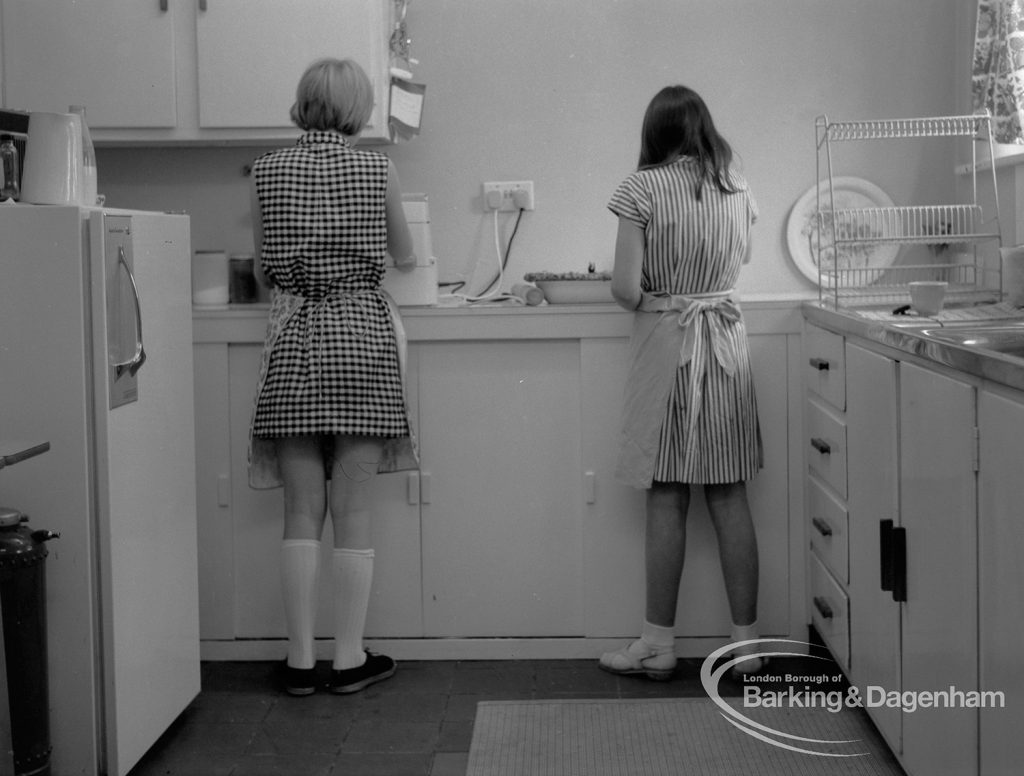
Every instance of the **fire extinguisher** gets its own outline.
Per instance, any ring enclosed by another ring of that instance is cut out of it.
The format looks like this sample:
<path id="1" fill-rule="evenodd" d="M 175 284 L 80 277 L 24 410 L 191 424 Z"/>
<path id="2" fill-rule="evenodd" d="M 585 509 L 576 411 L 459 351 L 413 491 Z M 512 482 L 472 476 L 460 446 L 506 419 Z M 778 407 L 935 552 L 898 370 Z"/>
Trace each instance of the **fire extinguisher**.
<path id="1" fill-rule="evenodd" d="M 16 509 L 0 507 L 0 607 L 3 635 L 15 776 L 50 776 L 50 740 L 46 624 L 45 566 L 46 542 L 59 534 L 46 530 L 32 530 L 26 525 L 28 517 Z M 0 468 L 49 449 L 48 442 L 12 455 L 0 457 Z"/>

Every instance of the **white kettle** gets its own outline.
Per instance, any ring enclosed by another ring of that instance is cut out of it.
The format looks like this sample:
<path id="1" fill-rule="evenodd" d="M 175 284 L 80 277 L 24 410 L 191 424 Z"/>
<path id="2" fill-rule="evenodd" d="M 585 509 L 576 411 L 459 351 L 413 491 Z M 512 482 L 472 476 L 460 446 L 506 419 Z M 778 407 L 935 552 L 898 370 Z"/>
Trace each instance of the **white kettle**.
<path id="1" fill-rule="evenodd" d="M 29 118 L 23 172 L 21 202 L 39 204 L 77 205 L 81 201 L 84 187 L 82 125 L 80 115 L 69 113 L 31 112 Z"/>

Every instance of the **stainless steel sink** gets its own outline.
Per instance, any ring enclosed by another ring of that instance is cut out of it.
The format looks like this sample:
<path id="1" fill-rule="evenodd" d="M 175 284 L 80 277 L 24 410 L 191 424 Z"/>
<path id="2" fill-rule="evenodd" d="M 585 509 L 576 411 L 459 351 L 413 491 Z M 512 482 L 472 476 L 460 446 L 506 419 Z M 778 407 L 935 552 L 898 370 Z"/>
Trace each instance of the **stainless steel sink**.
<path id="1" fill-rule="evenodd" d="M 979 324 L 975 322 L 968 324 L 948 324 L 941 327 L 929 327 L 921 330 L 920 334 L 933 340 L 967 348 L 984 350 L 1024 359 L 1024 321 L 1011 322 L 1001 321 L 993 324 Z"/>

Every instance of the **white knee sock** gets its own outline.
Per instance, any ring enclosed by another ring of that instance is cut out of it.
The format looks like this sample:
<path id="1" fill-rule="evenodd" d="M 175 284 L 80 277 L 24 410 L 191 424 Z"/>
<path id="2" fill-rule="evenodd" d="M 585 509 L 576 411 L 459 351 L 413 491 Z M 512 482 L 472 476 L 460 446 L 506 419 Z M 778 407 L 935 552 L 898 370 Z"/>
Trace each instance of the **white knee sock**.
<path id="1" fill-rule="evenodd" d="M 336 671 L 358 667 L 365 662 L 365 653 L 363 649 L 363 638 L 373 575 L 374 553 L 372 549 L 361 550 L 342 548 L 335 548 L 333 555 L 333 564 L 335 587 L 335 651 L 333 667 Z"/>
<path id="2" fill-rule="evenodd" d="M 314 643 L 314 629 L 317 604 L 320 561 L 320 542 L 316 540 L 285 539 L 281 547 L 281 576 L 288 641 L 287 663 L 294 668 L 307 669 L 315 666 Z"/>

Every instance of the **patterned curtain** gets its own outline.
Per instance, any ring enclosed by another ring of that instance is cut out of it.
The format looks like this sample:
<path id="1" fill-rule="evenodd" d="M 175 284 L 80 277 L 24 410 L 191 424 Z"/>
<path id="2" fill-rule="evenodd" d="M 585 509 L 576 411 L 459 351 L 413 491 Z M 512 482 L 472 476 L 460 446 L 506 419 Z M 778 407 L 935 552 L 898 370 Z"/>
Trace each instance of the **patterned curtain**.
<path id="1" fill-rule="evenodd" d="M 979 0 L 972 75 L 973 108 L 977 111 L 988 109 L 993 116 L 994 140 L 999 143 L 1024 144 L 1024 0 Z"/>

